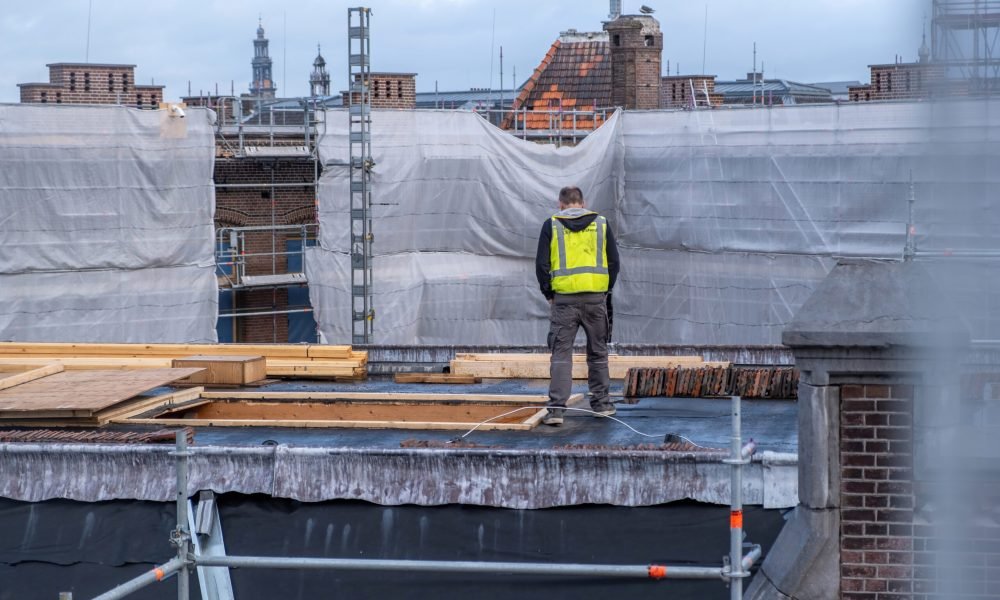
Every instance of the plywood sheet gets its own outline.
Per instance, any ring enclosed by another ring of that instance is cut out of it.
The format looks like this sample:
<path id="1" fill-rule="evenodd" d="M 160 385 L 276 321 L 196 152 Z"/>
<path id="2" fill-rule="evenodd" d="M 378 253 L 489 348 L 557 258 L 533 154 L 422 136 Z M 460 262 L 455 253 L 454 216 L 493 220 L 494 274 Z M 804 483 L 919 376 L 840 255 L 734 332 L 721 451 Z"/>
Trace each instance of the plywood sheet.
<path id="1" fill-rule="evenodd" d="M 0 416 L 31 418 L 37 413 L 53 416 L 65 411 L 67 416 L 77 416 L 81 414 L 92 414 L 149 390 L 189 376 L 200 370 L 199 369 L 149 369 L 138 371 L 66 371 L 0 391 Z"/>

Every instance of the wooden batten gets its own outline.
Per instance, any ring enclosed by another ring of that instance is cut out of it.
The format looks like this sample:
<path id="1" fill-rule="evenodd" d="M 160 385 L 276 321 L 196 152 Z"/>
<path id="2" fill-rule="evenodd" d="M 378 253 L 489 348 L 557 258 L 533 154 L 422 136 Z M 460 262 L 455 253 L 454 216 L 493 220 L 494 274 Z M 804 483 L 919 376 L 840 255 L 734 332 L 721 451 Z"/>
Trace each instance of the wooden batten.
<path id="1" fill-rule="evenodd" d="M 447 373 L 396 373 L 393 380 L 397 383 L 416 384 L 420 383 L 433 384 L 464 384 L 469 385 L 481 383 L 482 378 L 471 375 L 462 375 Z"/>
<path id="2" fill-rule="evenodd" d="M 63 372 L 64 368 L 62 364 L 53 363 L 37 367 L 27 367 L 27 369 L 15 374 L 0 377 L 0 390 L 11 388 L 21 384 L 33 381 L 58 373 Z M 21 368 L 25 368 L 22 364 Z"/>

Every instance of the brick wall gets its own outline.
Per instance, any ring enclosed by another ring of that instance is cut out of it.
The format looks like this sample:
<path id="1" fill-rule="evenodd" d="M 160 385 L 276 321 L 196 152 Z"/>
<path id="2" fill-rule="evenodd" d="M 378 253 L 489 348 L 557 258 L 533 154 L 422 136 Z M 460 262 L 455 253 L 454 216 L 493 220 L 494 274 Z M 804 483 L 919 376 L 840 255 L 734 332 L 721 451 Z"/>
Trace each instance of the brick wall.
<path id="1" fill-rule="evenodd" d="M 314 167 L 311 160 L 268 160 L 245 158 L 217 158 L 215 168 L 215 183 L 220 184 L 241 184 L 260 183 L 261 187 L 235 189 L 222 187 L 216 188 L 216 227 L 262 226 L 316 223 L 316 208 L 315 191 L 313 187 Z M 265 315 L 237 319 L 236 342 L 286 342 L 288 338 L 287 315 Z M 259 289 L 235 292 L 235 306 L 242 310 L 283 310 L 288 308 L 288 295 L 285 289 Z M 268 231 L 256 234 L 248 233 L 246 239 L 247 254 L 270 254 L 273 249 L 283 253 L 289 239 L 299 239 L 299 232 L 275 235 Z M 247 257 L 247 275 L 260 275 L 287 272 L 287 255 Z M 303 187 L 277 188 L 272 191 L 267 185 L 272 183 L 303 183 Z"/>
<path id="2" fill-rule="evenodd" d="M 893 385 L 846 385 L 841 388 L 840 450 L 841 480 L 841 589 L 843 600 L 871 600 L 911 598 L 913 593 L 924 590 L 914 588 L 914 551 L 923 550 L 924 539 L 914 539 L 914 492 L 912 459 L 913 443 L 913 386 L 897 384 Z"/>
<path id="3" fill-rule="evenodd" d="M 663 43 L 663 36 L 656 21 L 650 17 L 625 16 L 604 25 L 608 33 L 612 73 L 612 104 L 629 109 L 656 109 L 660 107 L 661 95 L 661 66 Z"/>
<path id="4" fill-rule="evenodd" d="M 373 108 L 410 109 L 415 109 L 415 74 L 404 73 L 400 74 L 394 73 L 371 73 L 371 103 Z M 356 93 L 352 95 L 353 101 L 358 101 L 359 97 Z M 347 106 L 347 95 L 344 91 L 344 105 Z"/>
<path id="5" fill-rule="evenodd" d="M 897 63 L 899 64 L 870 65 L 870 84 L 852 87 L 848 89 L 850 101 L 902 100 L 926 98 L 932 96 L 943 80 L 944 73 L 942 68 L 934 65 L 922 63 Z M 956 94 L 964 93 L 968 90 L 950 89 L 949 93 Z"/>
<path id="6" fill-rule="evenodd" d="M 145 108 L 158 108 L 158 104 L 163 100 L 163 86 L 149 85 L 135 85 L 133 65 L 115 65 L 56 63 L 49 66 L 49 83 L 19 83 L 21 102 L 73 104 L 120 104 Z"/>
<path id="7" fill-rule="evenodd" d="M 692 75 L 688 76 L 668 76 L 660 78 L 662 83 L 660 108 L 686 108 L 691 106 L 691 90 L 693 86 L 699 104 L 703 106 L 705 101 L 705 90 L 707 89 L 709 102 L 714 106 L 723 105 L 723 95 L 715 93 L 715 76 L 705 75 Z"/>

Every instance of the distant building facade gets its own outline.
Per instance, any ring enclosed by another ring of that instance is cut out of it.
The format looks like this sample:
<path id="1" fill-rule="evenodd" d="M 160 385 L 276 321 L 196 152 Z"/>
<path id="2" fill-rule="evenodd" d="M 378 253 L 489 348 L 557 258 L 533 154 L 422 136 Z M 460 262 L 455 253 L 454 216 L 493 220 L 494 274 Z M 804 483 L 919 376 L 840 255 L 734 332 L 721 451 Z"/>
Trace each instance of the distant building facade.
<path id="1" fill-rule="evenodd" d="M 716 91 L 716 75 L 670 75 L 661 78 L 661 91 L 660 108 L 690 108 L 722 105 L 724 101 L 724 96 Z"/>
<path id="2" fill-rule="evenodd" d="M 763 72 L 751 72 L 743 79 L 724 81 L 716 81 L 716 91 L 722 96 L 724 105 L 747 106 L 783 106 L 834 102 L 830 89 L 783 79 L 766 79 Z"/>
<path id="3" fill-rule="evenodd" d="M 941 85 L 944 81 L 944 67 L 935 64 L 930 60 L 931 52 L 927 44 L 925 35 L 921 46 L 918 50 L 918 62 L 903 62 L 899 60 L 890 64 L 877 64 L 869 65 L 871 83 L 849 87 L 849 99 L 853 102 L 920 99 L 932 97 L 936 91 L 940 91 Z M 957 93 L 967 92 L 959 82 L 952 82 L 950 93 Z"/>
<path id="4" fill-rule="evenodd" d="M 135 65 L 121 64 L 73 63 L 53 63 L 46 65 L 49 70 L 49 83 L 18 83 L 21 103 L 85 104 L 118 104 L 142 108 L 156 109 L 163 100 L 163 86 L 154 84 L 146 85 L 136 84 L 134 75 Z"/>
<path id="5" fill-rule="evenodd" d="M 370 72 L 370 97 L 372 109 L 414 109 L 416 105 L 416 88 L 415 79 L 418 74 L 411 73 Z M 341 92 L 343 107 L 348 105 L 348 92 Z M 355 92 L 353 99 L 358 101 L 358 96 Z"/>

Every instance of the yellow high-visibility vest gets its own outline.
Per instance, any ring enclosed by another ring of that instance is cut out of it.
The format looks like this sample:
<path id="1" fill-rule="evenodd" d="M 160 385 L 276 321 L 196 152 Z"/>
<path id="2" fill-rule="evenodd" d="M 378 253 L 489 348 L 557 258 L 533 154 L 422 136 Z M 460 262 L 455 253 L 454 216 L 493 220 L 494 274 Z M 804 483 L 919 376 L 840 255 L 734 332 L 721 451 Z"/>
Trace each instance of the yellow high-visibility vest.
<path id="1" fill-rule="evenodd" d="M 552 216 L 552 237 L 550 245 L 550 273 L 553 291 L 560 294 L 571 294 L 593 292 L 607 292 L 609 287 L 609 275 L 605 242 L 607 229 L 606 217 L 599 216 L 583 230 L 575 232 L 568 229 L 562 224 L 560 216 Z"/>

